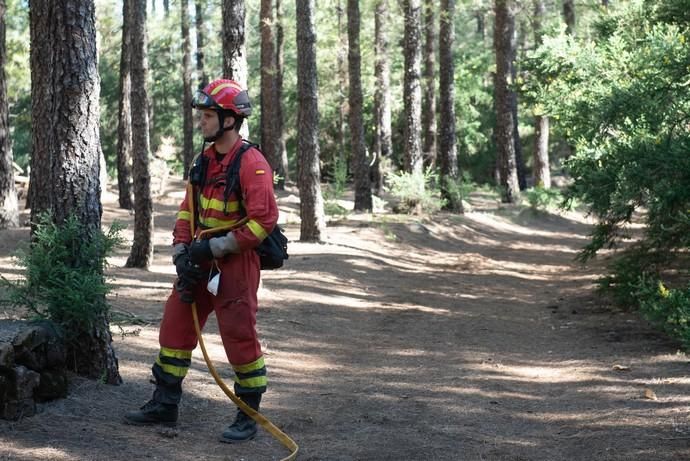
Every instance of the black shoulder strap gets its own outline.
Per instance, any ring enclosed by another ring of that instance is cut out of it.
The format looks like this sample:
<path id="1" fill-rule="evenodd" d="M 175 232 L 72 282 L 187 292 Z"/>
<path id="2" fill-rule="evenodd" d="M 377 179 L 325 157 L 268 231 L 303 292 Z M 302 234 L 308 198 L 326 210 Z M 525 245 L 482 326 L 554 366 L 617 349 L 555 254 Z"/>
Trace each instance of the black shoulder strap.
<path id="1" fill-rule="evenodd" d="M 227 171 L 226 186 L 224 192 L 224 214 L 227 214 L 227 204 L 230 194 L 234 191 L 241 205 L 242 199 L 242 195 L 240 179 L 240 174 L 241 160 L 245 152 L 252 147 L 259 149 L 257 145 L 243 139 L 242 145 L 234 158 Z M 242 212 L 245 207 L 241 206 Z"/>

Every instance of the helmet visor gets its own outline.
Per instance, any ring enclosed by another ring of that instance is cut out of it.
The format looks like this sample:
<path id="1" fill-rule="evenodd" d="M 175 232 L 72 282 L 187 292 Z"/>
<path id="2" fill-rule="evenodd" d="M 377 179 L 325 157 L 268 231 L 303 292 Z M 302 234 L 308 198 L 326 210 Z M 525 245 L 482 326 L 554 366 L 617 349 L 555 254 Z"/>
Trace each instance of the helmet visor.
<path id="1" fill-rule="evenodd" d="M 199 90 L 195 94 L 192 99 L 191 107 L 197 109 L 221 109 L 221 107 L 208 95 L 204 92 Z"/>

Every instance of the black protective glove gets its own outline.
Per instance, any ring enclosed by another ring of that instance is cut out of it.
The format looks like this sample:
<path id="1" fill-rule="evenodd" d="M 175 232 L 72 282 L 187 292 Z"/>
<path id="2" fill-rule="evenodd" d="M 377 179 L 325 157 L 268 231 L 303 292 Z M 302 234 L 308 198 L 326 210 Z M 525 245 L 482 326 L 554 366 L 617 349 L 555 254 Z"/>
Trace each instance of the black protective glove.
<path id="1" fill-rule="evenodd" d="M 207 274 L 196 264 L 193 264 L 190 255 L 189 250 L 178 255 L 175 260 L 176 271 L 178 276 L 178 278 L 182 285 L 190 288 L 196 285 L 197 282 L 205 278 Z"/>
<path id="2" fill-rule="evenodd" d="M 210 247 L 210 240 L 206 239 L 193 242 L 189 248 L 190 258 L 193 264 L 200 264 L 204 262 L 213 260 L 214 256 Z"/>
<path id="3" fill-rule="evenodd" d="M 182 280 L 178 278 L 174 285 L 175 289 L 180 295 L 180 300 L 185 303 L 190 304 L 194 302 L 194 298 L 192 290 L 192 287 L 185 284 Z"/>

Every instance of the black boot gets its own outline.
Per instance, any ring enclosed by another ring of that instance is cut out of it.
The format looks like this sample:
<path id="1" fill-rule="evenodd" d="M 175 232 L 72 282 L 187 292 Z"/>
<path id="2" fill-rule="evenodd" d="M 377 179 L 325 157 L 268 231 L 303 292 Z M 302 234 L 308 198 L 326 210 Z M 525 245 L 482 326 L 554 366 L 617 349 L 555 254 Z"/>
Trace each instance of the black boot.
<path id="1" fill-rule="evenodd" d="M 161 425 L 173 427 L 176 426 L 178 417 L 178 406 L 174 404 L 167 404 L 158 402 L 155 400 L 149 400 L 140 410 L 129 412 L 124 416 L 124 423 L 132 425 Z"/>
<path id="2" fill-rule="evenodd" d="M 257 432 L 257 425 L 255 421 L 242 411 L 238 409 L 235 421 L 223 432 L 220 441 L 227 443 L 238 443 L 250 440 L 254 438 Z M 245 404 L 258 412 L 262 394 L 260 393 L 252 393 L 239 396 Z"/>

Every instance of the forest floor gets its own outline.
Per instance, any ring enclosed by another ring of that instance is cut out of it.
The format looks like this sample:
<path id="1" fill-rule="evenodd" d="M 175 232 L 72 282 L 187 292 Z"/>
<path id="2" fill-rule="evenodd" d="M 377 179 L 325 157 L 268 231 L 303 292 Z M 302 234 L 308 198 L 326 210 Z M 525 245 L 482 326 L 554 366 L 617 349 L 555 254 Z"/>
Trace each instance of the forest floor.
<path id="1" fill-rule="evenodd" d="M 690 460 L 690 361 L 674 342 L 656 332 L 634 314 L 617 309 L 594 293 L 595 281 L 602 271 L 601 263 L 583 267 L 572 260 L 587 239 L 590 226 L 582 216 L 538 213 L 519 207 L 507 207 L 484 195 L 472 196 L 473 211 L 461 216 L 440 214 L 425 218 L 385 214 L 375 216 L 351 214 L 329 224 L 326 244 L 299 243 L 298 205 L 295 195 L 280 194 L 281 219 L 292 241 L 286 268 L 263 273 L 258 324 L 269 372 L 269 386 L 261 411 L 300 445 L 299 460 Z M 0 421 L 0 460 L 279 460 L 289 453 L 262 429 L 254 441 L 235 446 L 218 443 L 218 435 L 234 416 L 235 408 L 210 377 L 198 348 L 185 384 L 178 429 L 171 431 L 122 425 L 122 415 L 146 402 L 151 395 L 150 368 L 158 349 L 157 327 L 174 275 L 168 249 L 180 192 L 170 192 L 156 199 L 155 261 L 149 271 L 122 269 L 129 249 L 123 247 L 111 261 L 112 303 L 116 313 L 134 316 L 144 323 L 112 326 L 124 385 L 113 387 L 73 376 L 68 398 L 43 404 L 38 415 L 13 422 Z M 0 271 L 5 275 L 19 274 L 9 255 L 18 241 L 28 239 L 28 228 L 0 232 Z M 213 317 L 204 331 L 208 350 L 227 381 L 230 377 Z M 124 235 L 131 238 L 132 216 L 111 199 L 104 204 L 104 224 L 117 220 L 130 224 Z M 172 183 L 169 190 L 182 190 L 180 181 Z"/>

